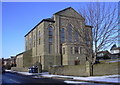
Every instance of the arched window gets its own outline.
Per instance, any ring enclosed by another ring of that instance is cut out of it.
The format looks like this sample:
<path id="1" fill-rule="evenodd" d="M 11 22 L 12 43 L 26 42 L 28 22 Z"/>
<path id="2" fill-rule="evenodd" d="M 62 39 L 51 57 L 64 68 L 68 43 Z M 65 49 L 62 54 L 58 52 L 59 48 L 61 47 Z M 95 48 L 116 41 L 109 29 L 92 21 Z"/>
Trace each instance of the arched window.
<path id="1" fill-rule="evenodd" d="M 53 28 L 50 26 L 48 29 L 49 42 L 50 43 L 52 43 L 53 37 Z"/>
<path id="2" fill-rule="evenodd" d="M 64 28 L 62 28 L 60 33 L 61 39 L 62 44 L 64 41 L 65 43 L 65 33 Z"/>
<path id="3" fill-rule="evenodd" d="M 71 42 L 72 42 L 72 28 L 73 28 L 71 24 L 68 24 L 68 41 Z"/>
<path id="4" fill-rule="evenodd" d="M 75 40 L 78 41 L 79 41 L 79 36 L 78 32 L 75 32 Z"/>

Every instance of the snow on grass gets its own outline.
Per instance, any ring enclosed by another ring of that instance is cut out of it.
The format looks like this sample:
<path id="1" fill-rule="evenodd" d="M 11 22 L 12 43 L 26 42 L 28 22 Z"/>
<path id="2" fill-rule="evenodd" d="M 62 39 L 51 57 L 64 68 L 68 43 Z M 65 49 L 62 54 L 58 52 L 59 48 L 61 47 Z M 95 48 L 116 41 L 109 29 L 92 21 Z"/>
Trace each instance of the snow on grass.
<path id="1" fill-rule="evenodd" d="M 25 72 L 21 72 L 9 70 L 4 70 L 7 72 L 17 73 L 25 75 L 33 75 L 33 73 Z"/>
<path id="2" fill-rule="evenodd" d="M 6 70 L 4 71 L 9 72 L 13 72 L 13 73 L 18 71 Z"/>
<path id="3" fill-rule="evenodd" d="M 7 72 L 12 72 L 12 70 L 4 70 Z"/>
<path id="4" fill-rule="evenodd" d="M 75 84 L 78 83 L 76 84 L 81 83 L 86 83 L 88 82 L 84 82 L 72 81 L 65 81 L 63 82 L 70 84 L 68 83 L 73 84 Z"/>
<path id="5" fill-rule="evenodd" d="M 113 62 L 119 62 L 120 60 L 116 60 L 112 61 L 107 61 L 112 63 Z"/>
<path id="6" fill-rule="evenodd" d="M 118 81 L 118 79 L 120 75 L 110 75 L 108 76 L 99 76 L 87 77 L 74 77 L 74 79 L 83 80 L 88 80 L 95 81 L 108 82 L 119 82 L 120 83 L 120 81 Z"/>
<path id="7" fill-rule="evenodd" d="M 47 74 L 49 75 L 46 74 L 41 76 L 46 77 L 59 77 L 59 75 L 51 75 Z"/>
<path id="8" fill-rule="evenodd" d="M 75 80 L 79 80 L 92 81 L 98 81 L 105 82 L 109 82 L 118 83 L 116 82 L 120 83 L 120 81 L 117 79 L 120 78 L 120 75 L 113 75 L 103 76 L 99 76 L 85 77 L 80 77 L 68 76 L 54 75 L 43 75 L 41 76 L 48 77 L 54 77 L 67 78 L 71 78 Z"/>
<path id="9" fill-rule="evenodd" d="M 23 72 L 17 72 L 17 73 L 25 75 L 48 75 L 48 72 L 39 73 L 35 73 Z"/>
<path id="10" fill-rule="evenodd" d="M 43 72 L 39 74 L 43 75 L 48 75 L 50 73 L 48 72 Z"/>
<path id="11" fill-rule="evenodd" d="M 23 72 L 17 72 L 17 73 L 25 75 L 33 75 L 33 73 Z"/>

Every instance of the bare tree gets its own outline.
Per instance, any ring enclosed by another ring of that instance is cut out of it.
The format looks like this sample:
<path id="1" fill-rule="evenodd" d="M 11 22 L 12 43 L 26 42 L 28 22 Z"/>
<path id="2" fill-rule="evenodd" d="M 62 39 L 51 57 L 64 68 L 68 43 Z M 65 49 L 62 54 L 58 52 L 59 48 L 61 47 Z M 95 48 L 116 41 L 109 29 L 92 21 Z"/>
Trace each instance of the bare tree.
<path id="1" fill-rule="evenodd" d="M 118 27 L 118 10 L 117 3 L 103 3 L 98 2 L 94 3 L 90 3 L 85 6 L 87 7 L 81 8 L 79 10 L 80 15 L 82 15 L 85 19 L 85 23 L 88 25 L 93 26 L 92 32 L 93 42 L 94 57 L 92 61 L 92 64 L 94 64 L 96 60 L 97 52 L 102 51 L 100 50 L 104 50 L 106 49 L 118 40 L 118 34 L 117 34 L 119 30 L 118 31 L 117 25 Z M 89 52 L 89 49 L 87 48 L 86 47 L 86 51 Z M 78 35 L 82 37 L 80 34 Z M 89 53 L 88 54 L 89 56 Z"/>

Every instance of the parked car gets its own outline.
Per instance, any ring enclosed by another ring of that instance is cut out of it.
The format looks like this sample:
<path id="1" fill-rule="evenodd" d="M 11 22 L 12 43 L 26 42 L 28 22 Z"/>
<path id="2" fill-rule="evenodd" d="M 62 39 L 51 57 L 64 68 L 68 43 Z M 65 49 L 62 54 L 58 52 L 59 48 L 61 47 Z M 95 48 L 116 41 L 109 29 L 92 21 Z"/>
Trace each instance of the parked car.
<path id="1" fill-rule="evenodd" d="M 29 73 L 38 73 L 38 67 L 37 66 L 33 66 L 28 69 Z"/>
<path id="2" fill-rule="evenodd" d="M 5 67 L 2 67 L 2 73 L 5 73 Z"/>

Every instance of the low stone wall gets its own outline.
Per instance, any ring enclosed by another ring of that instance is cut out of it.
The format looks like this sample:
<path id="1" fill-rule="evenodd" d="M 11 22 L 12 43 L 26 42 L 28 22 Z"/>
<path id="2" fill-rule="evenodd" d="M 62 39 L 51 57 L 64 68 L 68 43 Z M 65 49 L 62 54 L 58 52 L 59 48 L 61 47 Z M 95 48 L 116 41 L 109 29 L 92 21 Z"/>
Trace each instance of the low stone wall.
<path id="1" fill-rule="evenodd" d="M 120 62 L 115 62 L 116 63 L 109 63 L 95 64 L 93 67 L 93 75 L 96 76 L 103 75 L 107 75 L 118 74 L 119 70 L 118 65 L 118 63 L 120 64 Z"/>
<path id="2" fill-rule="evenodd" d="M 63 75 L 78 76 L 89 76 L 89 72 L 88 72 L 90 68 L 85 64 L 81 64 L 83 65 L 77 65 L 67 66 L 69 65 L 63 66 L 56 66 L 50 67 L 49 73 L 54 74 Z M 119 70 L 118 72 L 119 68 L 118 70 L 118 62 L 114 62 L 116 63 L 108 63 L 94 64 L 93 69 L 93 74 L 94 76 L 107 75 L 118 74 Z M 120 65 L 120 62 L 119 63 Z"/>
<path id="3" fill-rule="evenodd" d="M 28 72 L 28 68 L 24 68 L 12 67 L 11 70 L 14 71 L 26 72 Z"/>
<path id="4" fill-rule="evenodd" d="M 88 73 L 86 71 L 86 66 L 84 65 L 79 65 L 71 66 L 73 65 L 69 66 L 68 65 L 64 66 L 60 66 L 50 67 L 49 73 L 52 74 L 64 75 L 77 76 L 88 76 Z"/>

